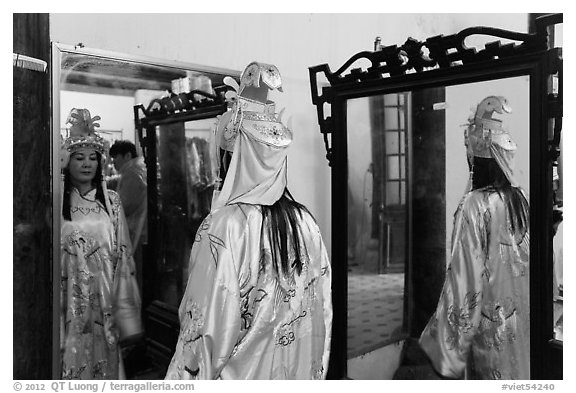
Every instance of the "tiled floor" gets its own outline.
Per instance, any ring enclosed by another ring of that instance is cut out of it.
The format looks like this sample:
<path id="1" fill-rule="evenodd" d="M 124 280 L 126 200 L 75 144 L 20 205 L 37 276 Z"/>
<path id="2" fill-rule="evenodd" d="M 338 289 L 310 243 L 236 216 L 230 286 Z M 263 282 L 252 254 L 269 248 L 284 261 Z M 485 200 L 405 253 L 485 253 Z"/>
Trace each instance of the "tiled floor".
<path id="1" fill-rule="evenodd" d="M 365 354 L 385 345 L 393 339 L 395 334 L 402 329 L 404 286 L 404 273 L 398 273 L 378 274 L 378 244 L 370 241 L 360 254 L 355 258 L 349 259 L 348 282 L 348 359 Z"/>
<path id="2" fill-rule="evenodd" d="M 361 272 L 354 272 L 353 268 L 348 277 L 348 359 L 364 354 L 382 346 L 392 338 L 394 334 L 400 331 L 402 326 L 404 273 L 388 274 L 368 274 Z"/>

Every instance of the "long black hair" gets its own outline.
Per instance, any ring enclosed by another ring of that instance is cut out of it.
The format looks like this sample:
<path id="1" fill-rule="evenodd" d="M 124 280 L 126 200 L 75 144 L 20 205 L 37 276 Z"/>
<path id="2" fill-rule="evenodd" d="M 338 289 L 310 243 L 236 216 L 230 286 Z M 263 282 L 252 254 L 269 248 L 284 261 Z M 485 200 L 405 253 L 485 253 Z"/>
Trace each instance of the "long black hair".
<path id="1" fill-rule="evenodd" d="M 472 190 L 484 188 L 490 191 L 494 191 L 498 193 L 506 204 L 512 232 L 522 237 L 529 230 L 529 216 L 527 213 L 529 210 L 529 204 L 522 191 L 517 187 L 513 187 L 496 161 L 492 158 L 474 157 L 473 162 Z"/>
<path id="2" fill-rule="evenodd" d="M 309 214 L 313 219 L 313 216 L 305 206 L 296 202 L 286 187 L 281 198 L 272 205 L 268 206 L 262 205 L 262 214 L 264 222 L 269 219 L 269 235 L 272 245 L 272 260 L 274 268 L 278 273 L 279 259 L 282 273 L 287 276 L 292 268 L 300 275 L 303 265 L 301 257 L 301 246 L 306 246 L 300 237 L 299 222 L 303 214 Z M 289 258 L 289 247 L 291 246 L 293 252 L 294 260 L 290 266 Z M 288 242 L 289 237 L 292 240 L 290 245 Z M 265 230 L 265 224 L 261 227 Z"/>
<path id="3" fill-rule="evenodd" d="M 269 236 L 272 248 L 271 252 L 274 269 L 278 273 L 278 259 L 280 262 L 281 272 L 287 276 L 293 267 L 298 274 L 301 274 L 303 264 L 300 255 L 301 246 L 305 246 L 301 239 L 298 222 L 302 218 L 302 214 L 308 214 L 314 219 L 312 215 L 306 207 L 295 200 L 286 187 L 283 193 L 279 200 L 272 205 L 262 205 L 262 215 L 263 223 L 269 220 Z M 219 172 L 221 179 L 225 179 L 233 153 L 220 148 L 219 153 L 220 165 Z M 289 259 L 289 248 L 291 246 L 295 258 L 291 266 Z M 265 230 L 266 225 L 262 225 L 262 230 Z M 292 240 L 290 246 L 288 242 L 289 238 Z"/>
<path id="4" fill-rule="evenodd" d="M 64 170 L 64 189 L 62 207 L 62 214 L 63 218 L 67 221 L 71 221 L 71 211 L 70 198 L 73 187 L 70 173 L 67 166 Z M 102 155 L 96 151 L 97 159 L 97 167 L 95 176 L 92 181 L 92 185 L 96 188 L 96 193 L 95 197 L 103 206 L 105 211 L 110 215 L 110 212 L 107 211 L 105 201 L 104 192 L 101 185 L 103 177 L 102 172 Z"/>

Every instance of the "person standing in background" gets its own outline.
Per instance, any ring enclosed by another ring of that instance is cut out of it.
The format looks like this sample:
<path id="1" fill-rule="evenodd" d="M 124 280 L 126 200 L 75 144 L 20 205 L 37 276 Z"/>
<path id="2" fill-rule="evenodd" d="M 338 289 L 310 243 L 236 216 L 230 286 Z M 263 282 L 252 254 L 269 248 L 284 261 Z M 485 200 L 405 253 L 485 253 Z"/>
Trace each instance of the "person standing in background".
<path id="1" fill-rule="evenodd" d="M 110 149 L 110 154 L 115 168 L 120 176 L 117 182 L 116 189 L 120 197 L 125 213 L 130 236 L 134 251 L 134 257 L 136 265 L 137 279 L 141 293 L 142 291 L 142 248 L 147 242 L 147 172 L 143 157 L 137 155 L 136 147 L 130 140 L 116 140 Z"/>

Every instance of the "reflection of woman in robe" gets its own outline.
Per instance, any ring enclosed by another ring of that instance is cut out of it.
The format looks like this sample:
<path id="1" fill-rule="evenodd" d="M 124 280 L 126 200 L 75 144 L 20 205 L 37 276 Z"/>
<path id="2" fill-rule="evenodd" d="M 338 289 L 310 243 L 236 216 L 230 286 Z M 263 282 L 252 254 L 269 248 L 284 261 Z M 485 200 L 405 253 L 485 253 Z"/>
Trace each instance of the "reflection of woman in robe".
<path id="1" fill-rule="evenodd" d="M 179 309 L 180 332 L 175 352 L 165 379 L 320 379 L 326 376 L 330 344 L 332 319 L 331 296 L 331 268 L 318 226 L 306 208 L 293 200 L 286 189 L 287 149 L 292 139 L 292 132 L 279 121 L 273 103 L 266 100 L 269 89 L 280 89 L 280 76 L 275 66 L 252 62 L 243 73 L 237 99 L 233 109 L 222 116 L 217 126 L 216 143 L 223 158 L 221 173 L 227 169 L 221 191 L 215 195 L 211 212 L 200 226 L 192 249 L 187 287 Z"/>
<path id="2" fill-rule="evenodd" d="M 510 111 L 505 98 L 491 96 L 482 101 L 467 131 L 466 139 L 472 175 L 472 190 L 464 195 L 455 214 L 450 262 L 447 269 L 445 282 L 436 311 L 420 337 L 420 344 L 431 360 L 435 370 L 445 377 L 460 378 L 467 367 L 470 372 L 469 379 L 529 379 L 529 342 L 530 338 L 529 319 L 529 207 L 524 192 L 513 179 L 512 163 L 516 146 L 498 120 L 490 118 L 494 110 L 501 113 Z"/>
<path id="3" fill-rule="evenodd" d="M 62 379 L 117 379 L 122 377 L 119 340 L 123 336 L 130 335 L 130 331 L 140 331 L 140 299 L 134 276 L 135 270 L 130 248 L 128 229 L 118 194 L 103 187 L 102 170 L 106 148 L 105 141 L 94 132 L 94 120 L 87 109 L 73 109 L 69 121 L 71 125 L 70 136 L 63 144 L 64 192 L 62 205 L 61 251 L 61 323 Z"/>

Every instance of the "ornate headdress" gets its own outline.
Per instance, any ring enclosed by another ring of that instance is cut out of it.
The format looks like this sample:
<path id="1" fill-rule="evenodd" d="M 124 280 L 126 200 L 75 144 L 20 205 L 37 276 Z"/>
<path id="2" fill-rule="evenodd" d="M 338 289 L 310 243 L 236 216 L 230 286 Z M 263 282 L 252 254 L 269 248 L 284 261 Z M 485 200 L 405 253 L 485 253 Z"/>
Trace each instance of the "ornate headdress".
<path id="1" fill-rule="evenodd" d="M 64 141 L 62 148 L 62 167 L 66 167 L 71 154 L 80 150 L 93 150 L 101 154 L 104 161 L 106 157 L 109 149 L 107 141 L 96 133 L 95 128 L 101 125 L 94 122 L 101 119 L 99 115 L 92 118 L 88 109 L 81 109 L 73 108 L 70 113 L 67 119 L 67 124 L 71 124 L 69 136 Z"/>
<path id="2" fill-rule="evenodd" d="M 268 91 L 276 89 L 281 91 L 281 78 L 277 66 L 255 62 L 251 62 L 242 73 L 239 89 L 232 109 L 219 118 L 215 131 L 215 150 L 221 149 L 234 152 L 229 168 L 220 193 L 216 191 L 212 209 L 231 203 L 245 203 L 271 205 L 281 197 L 286 186 L 286 161 L 287 149 L 293 138 L 292 131 L 281 123 L 281 114 L 275 113 L 275 103 L 267 99 Z M 218 151 L 214 157 L 219 157 Z"/>
<path id="3" fill-rule="evenodd" d="M 513 187 L 518 185 L 513 175 L 513 161 L 515 152 L 517 148 L 516 143 L 511 139 L 509 131 L 504 127 L 502 121 L 492 117 L 495 112 L 500 114 L 511 113 L 511 108 L 506 98 L 501 96 L 489 96 L 482 100 L 477 107 L 473 116 L 469 119 L 469 123 L 465 132 L 465 143 L 469 159 L 473 163 L 474 157 L 493 158 L 498 164 Z"/>
<path id="4" fill-rule="evenodd" d="M 260 87 L 260 81 L 264 82 L 271 91 L 275 89 L 283 93 L 282 86 L 281 76 L 277 67 L 274 65 L 257 62 L 251 62 L 245 69 L 241 76 L 240 85 L 238 92 L 240 96 L 245 88 L 251 86 L 258 88 Z"/>
<path id="5" fill-rule="evenodd" d="M 256 62 L 251 62 L 245 69 L 241 76 L 240 86 L 232 78 L 228 77 L 223 81 L 238 92 L 230 96 L 234 103 L 231 111 L 226 113 L 219 119 L 216 131 L 216 145 L 223 150 L 233 151 L 235 141 L 241 123 L 247 120 L 246 125 L 252 125 L 251 129 L 258 129 L 254 136 L 269 144 L 290 144 L 292 137 L 291 132 L 281 124 L 281 114 L 275 115 L 275 103 L 266 99 L 265 103 L 251 98 L 257 89 L 262 97 L 267 97 L 270 90 L 277 90 L 282 92 L 281 77 L 278 68 L 274 65 Z M 251 121 L 258 122 L 268 122 L 267 126 L 262 123 L 251 123 Z M 252 87 L 252 92 L 245 91 L 247 87 Z M 264 86 L 260 85 L 260 81 L 264 82 Z"/>
<path id="6" fill-rule="evenodd" d="M 87 109 L 72 108 L 68 117 L 66 123 L 71 125 L 69 135 L 62 144 L 60 157 L 61 161 L 62 177 L 62 191 L 64 191 L 64 170 L 68 165 L 71 155 L 76 152 L 84 150 L 95 151 L 101 154 L 101 165 L 102 171 L 108 154 L 109 148 L 109 144 L 106 140 L 96 133 L 95 128 L 101 125 L 95 121 L 102 119 L 100 116 L 91 117 L 90 111 Z M 106 182 L 103 175 L 101 185 L 103 190 L 106 207 L 108 212 L 112 212 L 108 196 Z"/>

